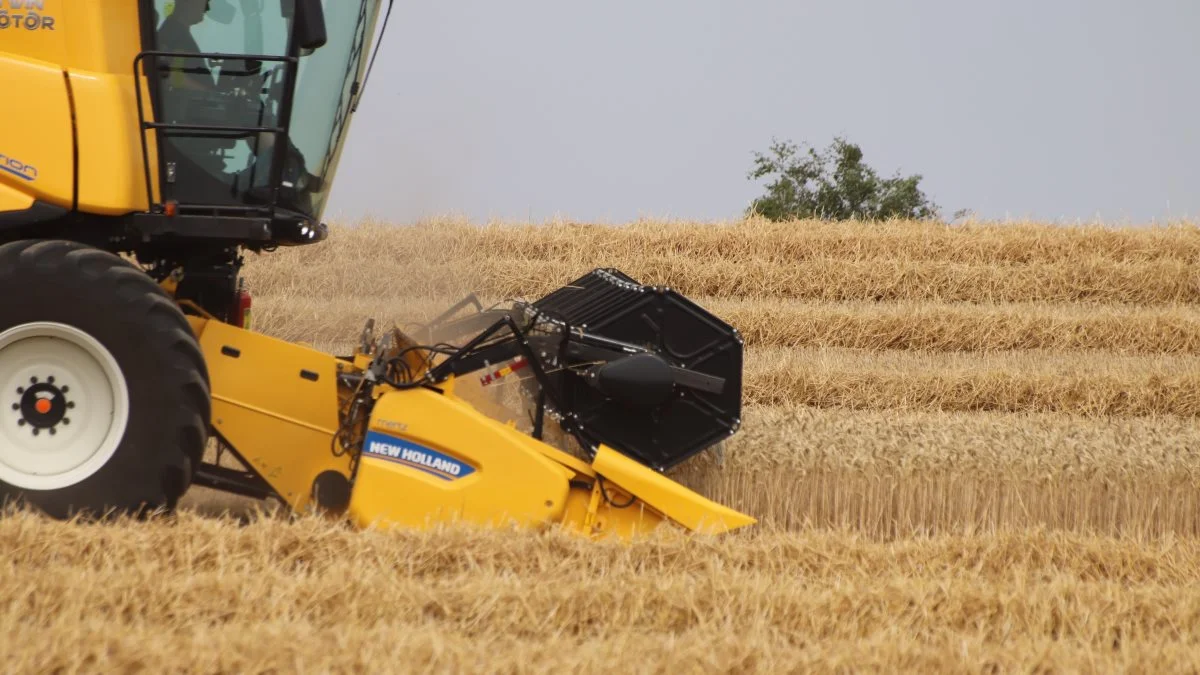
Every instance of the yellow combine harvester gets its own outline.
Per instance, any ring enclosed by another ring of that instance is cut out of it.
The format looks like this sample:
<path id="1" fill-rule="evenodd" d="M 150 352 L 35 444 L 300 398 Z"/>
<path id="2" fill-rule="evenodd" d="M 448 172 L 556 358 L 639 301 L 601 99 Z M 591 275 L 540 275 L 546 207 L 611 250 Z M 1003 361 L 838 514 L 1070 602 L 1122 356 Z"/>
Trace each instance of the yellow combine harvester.
<path id="1" fill-rule="evenodd" d="M 614 270 L 597 270 L 540 300 L 486 311 L 471 297 L 413 336 L 365 329 L 357 354 L 340 358 L 248 331 L 249 295 L 238 280 L 244 253 L 321 242 L 328 233 L 320 221 L 350 119 L 363 92 L 380 0 L 0 0 L 0 89 L 5 93 L 0 138 L 0 499 L 30 503 L 53 515 L 170 508 L 192 484 L 263 498 L 278 498 L 298 512 L 316 508 L 349 515 L 356 523 L 422 526 L 450 520 L 540 526 L 558 523 L 589 535 L 633 535 L 669 520 L 694 530 L 727 531 L 754 521 L 677 485 L 660 473 L 736 432 L 741 406 L 742 341 L 733 329 L 670 289 L 644 286 Z M 485 415 L 460 396 L 462 385 L 517 372 L 532 412 L 528 426 Z M 541 441 L 550 423 L 578 442 L 587 462 Z M 237 462 L 204 460 L 208 439 Z"/>

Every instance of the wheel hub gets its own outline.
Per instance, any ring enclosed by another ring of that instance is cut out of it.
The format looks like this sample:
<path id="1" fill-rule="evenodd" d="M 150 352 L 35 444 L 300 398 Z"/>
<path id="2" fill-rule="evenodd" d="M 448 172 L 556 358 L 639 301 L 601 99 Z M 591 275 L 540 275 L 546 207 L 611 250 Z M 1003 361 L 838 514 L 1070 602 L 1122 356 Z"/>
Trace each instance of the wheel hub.
<path id="1" fill-rule="evenodd" d="M 47 430 L 51 435 L 55 434 L 60 424 L 69 425 L 71 420 L 67 416 L 68 411 L 76 406 L 67 396 L 70 390 L 68 385 L 56 386 L 56 377 L 51 376 L 41 383 L 35 377 L 28 388 L 19 386 L 16 391 L 20 401 L 13 404 L 13 410 L 21 415 L 17 425 L 30 427 L 34 436 L 42 430 Z"/>
<path id="2" fill-rule="evenodd" d="M 39 322 L 23 324 L 0 332 L 0 483 L 28 490 L 54 490 L 78 483 L 99 471 L 115 453 L 123 437 L 129 418 L 129 396 L 122 372 L 114 357 L 101 342 L 78 328 L 59 323 Z"/>

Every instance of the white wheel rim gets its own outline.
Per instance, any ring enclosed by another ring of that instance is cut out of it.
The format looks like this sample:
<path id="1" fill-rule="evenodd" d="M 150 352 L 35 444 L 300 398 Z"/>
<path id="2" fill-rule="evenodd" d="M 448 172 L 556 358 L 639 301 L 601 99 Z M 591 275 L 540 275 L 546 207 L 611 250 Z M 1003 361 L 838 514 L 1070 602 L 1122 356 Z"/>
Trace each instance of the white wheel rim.
<path id="1" fill-rule="evenodd" d="M 54 490 L 74 485 L 93 475 L 111 459 L 124 436 L 129 416 L 129 397 L 125 379 L 114 357 L 98 340 L 78 329 L 64 324 L 43 322 L 24 324 L 0 333 L 0 481 L 26 490 Z"/>

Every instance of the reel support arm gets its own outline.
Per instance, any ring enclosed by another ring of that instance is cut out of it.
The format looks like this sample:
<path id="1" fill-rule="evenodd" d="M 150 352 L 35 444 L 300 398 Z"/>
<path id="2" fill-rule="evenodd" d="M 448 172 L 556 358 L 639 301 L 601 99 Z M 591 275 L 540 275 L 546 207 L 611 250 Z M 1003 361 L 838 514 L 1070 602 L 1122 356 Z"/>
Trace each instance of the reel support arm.
<path id="1" fill-rule="evenodd" d="M 421 379 L 402 386 L 434 386 L 452 376 L 461 376 L 523 357 L 537 382 L 532 436 L 542 438 L 547 411 L 553 411 L 563 429 L 593 456 L 601 445 L 612 447 L 660 471 L 677 464 L 736 431 L 740 422 L 741 340 L 735 331 L 672 290 L 644 287 L 618 273 L 600 270 L 532 304 L 517 303 L 511 309 L 484 311 L 447 323 L 461 308 L 482 304 L 472 295 L 458 303 L 431 324 L 445 335 L 459 336 L 487 321 L 491 322 L 464 345 L 447 352 L 444 346 L 426 347 L 430 356 L 440 352 L 449 356 L 429 368 Z"/>

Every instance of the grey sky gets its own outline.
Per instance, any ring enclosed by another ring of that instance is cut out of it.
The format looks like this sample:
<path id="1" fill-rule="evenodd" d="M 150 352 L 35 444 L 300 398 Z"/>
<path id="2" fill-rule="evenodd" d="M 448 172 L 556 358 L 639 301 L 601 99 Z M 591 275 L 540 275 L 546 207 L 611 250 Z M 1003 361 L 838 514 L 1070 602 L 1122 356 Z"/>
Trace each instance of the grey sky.
<path id="1" fill-rule="evenodd" d="M 983 217 L 1132 222 L 1200 215 L 1200 1 L 1016 0 L 983 3 L 961 0 L 881 1 L 715 0 L 464 0 L 440 2 L 397 1 L 392 25 L 346 149 L 328 217 L 370 215 L 401 222 L 452 212 L 483 219 L 543 220 L 555 216 L 620 223 L 643 215 L 715 220 L 736 216 L 762 189 L 744 178 L 755 150 L 765 149 L 773 136 L 824 146 L 837 134 L 862 145 L 868 162 L 884 173 L 922 173 L 925 188 L 947 212 L 969 207 Z"/>

